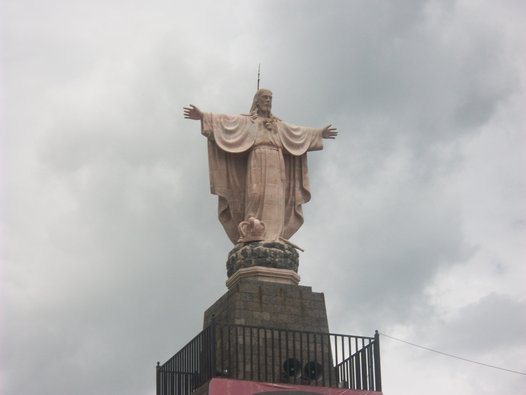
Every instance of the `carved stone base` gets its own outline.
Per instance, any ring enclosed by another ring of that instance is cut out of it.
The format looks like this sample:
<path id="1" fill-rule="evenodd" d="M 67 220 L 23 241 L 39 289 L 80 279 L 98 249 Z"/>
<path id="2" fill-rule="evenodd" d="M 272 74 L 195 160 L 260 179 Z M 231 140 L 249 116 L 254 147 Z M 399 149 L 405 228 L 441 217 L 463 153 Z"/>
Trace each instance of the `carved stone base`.
<path id="1" fill-rule="evenodd" d="M 281 284 L 298 285 L 301 277 L 294 271 L 286 269 L 279 269 L 257 266 L 249 268 L 242 268 L 235 272 L 226 282 L 227 289 L 230 289 L 237 283 L 243 279 L 248 278 L 256 280 L 277 283 Z"/>
<path id="2" fill-rule="evenodd" d="M 287 243 L 277 242 L 272 242 L 257 241 L 246 243 L 239 243 L 229 252 L 227 263 L 227 275 L 230 279 L 238 270 L 249 268 L 260 267 L 276 269 L 280 269 L 297 273 L 299 262 L 299 254 L 293 246 Z"/>

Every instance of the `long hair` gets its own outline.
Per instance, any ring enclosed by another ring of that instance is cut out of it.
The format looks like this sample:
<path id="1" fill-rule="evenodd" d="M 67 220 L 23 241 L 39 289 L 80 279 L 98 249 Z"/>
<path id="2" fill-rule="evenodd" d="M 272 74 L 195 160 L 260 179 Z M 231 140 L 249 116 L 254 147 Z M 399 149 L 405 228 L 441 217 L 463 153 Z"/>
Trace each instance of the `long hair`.
<path id="1" fill-rule="evenodd" d="M 257 103 L 259 98 L 263 92 L 268 92 L 273 93 L 268 89 L 261 88 L 255 93 L 250 111 L 250 115 L 253 117 L 257 117 Z M 279 118 L 275 117 L 271 112 L 270 114 L 270 118 L 273 119 L 279 120 Z"/>

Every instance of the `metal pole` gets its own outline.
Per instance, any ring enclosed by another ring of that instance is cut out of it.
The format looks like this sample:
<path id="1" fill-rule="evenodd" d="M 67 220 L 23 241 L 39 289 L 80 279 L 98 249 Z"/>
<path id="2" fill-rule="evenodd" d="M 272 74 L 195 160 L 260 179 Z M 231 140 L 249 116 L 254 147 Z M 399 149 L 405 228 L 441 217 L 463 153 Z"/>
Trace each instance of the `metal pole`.
<path id="1" fill-rule="evenodd" d="M 161 394 L 160 385 L 160 364 L 161 363 L 157 362 L 156 369 L 156 395 L 160 395 Z"/>
<path id="2" fill-rule="evenodd" d="M 257 91 L 259 91 L 260 81 L 260 68 L 261 64 L 259 64 L 258 67 L 258 72 L 257 87 Z"/>
<path id="3" fill-rule="evenodd" d="M 378 391 L 382 391 L 381 375 L 380 356 L 380 346 L 379 333 L 376 329 L 374 338 L 375 343 L 374 350 L 374 356 L 375 378 L 375 390 Z"/>

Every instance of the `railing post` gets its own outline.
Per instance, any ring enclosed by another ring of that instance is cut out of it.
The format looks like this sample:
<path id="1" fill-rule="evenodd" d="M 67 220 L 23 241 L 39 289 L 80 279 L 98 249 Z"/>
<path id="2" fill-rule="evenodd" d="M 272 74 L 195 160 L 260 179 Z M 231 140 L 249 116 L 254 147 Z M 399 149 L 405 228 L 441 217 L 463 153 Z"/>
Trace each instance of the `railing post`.
<path id="1" fill-rule="evenodd" d="M 216 357 L 217 348 L 216 337 L 216 328 L 217 324 L 215 318 L 215 316 L 212 316 L 211 328 L 211 346 L 210 344 L 211 349 L 210 360 L 211 358 L 210 364 L 210 368 L 209 375 L 208 379 L 211 379 L 217 376 L 218 369 Z"/>
<path id="2" fill-rule="evenodd" d="M 158 360 L 156 367 L 156 395 L 161 395 L 160 384 L 160 363 Z"/>
<path id="3" fill-rule="evenodd" d="M 375 343 L 374 350 L 374 354 L 375 386 L 375 390 L 378 391 L 382 391 L 381 377 L 380 354 L 380 346 L 379 333 L 377 329 L 375 332 L 374 339 Z"/>

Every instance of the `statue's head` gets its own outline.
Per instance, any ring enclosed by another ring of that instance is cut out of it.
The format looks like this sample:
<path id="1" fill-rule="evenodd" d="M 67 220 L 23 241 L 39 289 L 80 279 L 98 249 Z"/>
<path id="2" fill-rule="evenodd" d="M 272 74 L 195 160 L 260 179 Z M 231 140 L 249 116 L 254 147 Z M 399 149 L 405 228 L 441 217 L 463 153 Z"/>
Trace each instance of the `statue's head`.
<path id="1" fill-rule="evenodd" d="M 255 94 L 250 112 L 251 114 L 256 113 L 259 115 L 263 115 L 271 117 L 272 97 L 272 92 L 267 89 L 259 89 Z"/>

